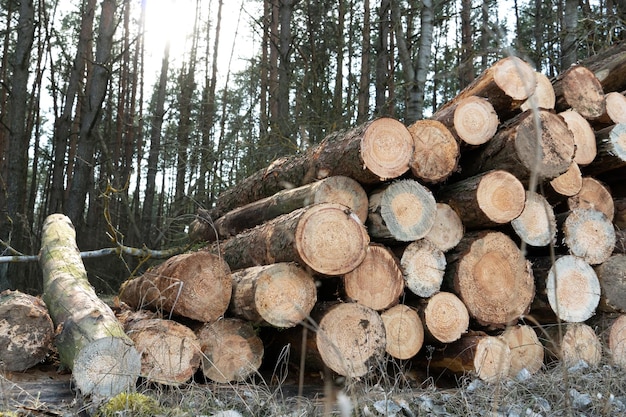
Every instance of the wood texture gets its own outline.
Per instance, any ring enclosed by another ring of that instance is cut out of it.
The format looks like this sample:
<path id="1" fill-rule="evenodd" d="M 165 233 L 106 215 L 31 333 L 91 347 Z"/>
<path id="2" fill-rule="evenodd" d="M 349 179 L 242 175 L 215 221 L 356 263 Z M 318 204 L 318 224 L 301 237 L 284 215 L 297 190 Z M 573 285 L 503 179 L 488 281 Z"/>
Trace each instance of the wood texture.
<path id="1" fill-rule="evenodd" d="M 400 250 L 400 264 L 406 288 L 419 297 L 427 298 L 437 293 L 441 288 L 446 267 L 446 259 L 444 253 L 428 240 L 422 239 L 417 241 L 412 242 Z"/>
<path id="2" fill-rule="evenodd" d="M 626 315 L 619 315 L 612 323 L 609 329 L 608 346 L 612 359 L 613 363 L 623 369 L 626 368 Z"/>
<path id="3" fill-rule="evenodd" d="M 601 294 L 599 309 L 606 312 L 611 312 L 626 313 L 626 255 L 622 253 L 612 254 L 606 261 L 593 268 L 600 282 Z"/>
<path id="4" fill-rule="evenodd" d="M 431 118 L 444 124 L 454 136 L 460 144 L 475 146 L 482 145 L 492 138 L 496 133 L 499 122 L 498 116 L 489 100 L 483 97 L 469 96 L 456 101 L 451 105 L 438 110 Z"/>
<path id="5" fill-rule="evenodd" d="M 417 354 L 422 347 L 424 340 L 424 331 L 422 322 L 417 312 L 404 304 L 399 304 L 381 313 L 381 317 L 383 321 L 386 335 L 386 351 L 391 357 L 402 360 L 410 359 Z"/>
<path id="6" fill-rule="evenodd" d="M 554 109 L 556 101 L 556 98 L 553 86 L 551 80 L 544 74 L 539 72 L 535 72 L 535 90 L 523 104 L 520 107 L 522 111 L 541 108 L 546 109 Z"/>
<path id="7" fill-rule="evenodd" d="M 465 304 L 453 293 L 442 291 L 425 300 L 423 308 L 420 310 L 422 319 L 426 332 L 430 339 L 442 343 L 450 343 L 458 340 L 468 331 L 470 318 Z"/>
<path id="8" fill-rule="evenodd" d="M 578 193 L 582 186 L 582 174 L 579 165 L 573 161 L 564 173 L 549 181 L 550 190 L 554 191 L 553 195 L 558 195 L 558 199 L 562 199 L 564 197 L 569 197 Z"/>
<path id="9" fill-rule="evenodd" d="M 564 120 L 572 133 L 576 150 L 574 156 L 574 160 L 579 166 L 583 167 L 591 163 L 595 158 L 597 153 L 596 140 L 595 134 L 589 122 L 584 118 L 575 110 L 569 109 L 558 114 L 564 119 Z"/>
<path id="10" fill-rule="evenodd" d="M 578 208 L 585 208 L 594 209 L 604 213 L 607 218 L 611 221 L 613 221 L 615 212 L 615 207 L 612 194 L 611 193 L 607 186 L 600 181 L 592 177 L 583 177 L 582 184 L 580 191 L 575 195 L 570 197 L 567 201 L 568 208 L 571 210 Z"/>
<path id="11" fill-rule="evenodd" d="M 457 212 L 449 205 L 445 203 L 438 202 L 436 206 L 436 211 L 434 224 L 424 238 L 434 244 L 441 252 L 445 252 L 456 246 L 461 239 L 465 231 L 464 226 Z"/>
<path id="12" fill-rule="evenodd" d="M 615 231 L 612 222 L 601 211 L 589 208 L 576 208 L 566 214 L 565 220 L 561 228 L 563 235 L 563 240 L 569 251 L 573 255 L 580 257 L 586 262 L 592 265 L 597 265 L 607 260 L 610 256 L 615 246 L 616 238 Z"/>
<path id="13" fill-rule="evenodd" d="M 590 175 L 597 175 L 615 170 L 626 166 L 626 124 L 621 123 L 606 128 L 596 132 L 597 149 L 597 155 L 593 162 L 585 169 L 585 174 Z"/>
<path id="14" fill-rule="evenodd" d="M 517 377 L 520 372 L 525 369 L 533 375 L 542 369 L 544 361 L 544 349 L 534 329 L 527 325 L 518 324 L 507 328 L 500 336 L 507 344 L 511 352 L 511 363 L 509 371 L 509 376 L 513 378 Z"/>
<path id="15" fill-rule="evenodd" d="M 425 120 L 418 120 L 408 127 L 414 142 L 414 150 L 409 164 L 410 170 L 414 177 L 428 183 L 437 183 L 442 181 L 449 177 L 456 169 L 460 153 L 459 144 L 448 128 L 442 123 L 435 120 L 423 119 Z"/>
<path id="16" fill-rule="evenodd" d="M 548 245 L 555 242 L 557 230 L 556 221 L 554 210 L 545 198 L 541 194 L 534 192 L 526 191 L 526 198 L 524 208 L 519 216 L 511 221 L 511 225 L 516 234 L 522 241 L 531 246 L 540 247 Z"/>
<path id="17" fill-rule="evenodd" d="M 550 337 L 547 344 L 547 351 L 552 357 L 561 361 L 565 367 L 577 366 L 582 361 L 591 366 L 596 366 L 600 363 L 602 356 L 602 346 L 598 336 L 590 326 L 584 323 L 568 323 L 559 328 L 555 326 L 548 329 Z"/>
<path id="18" fill-rule="evenodd" d="M 559 74 L 553 85 L 556 97 L 556 103 L 555 108 L 558 112 L 571 108 L 573 109 L 586 119 L 591 120 L 601 117 L 605 110 L 604 90 L 601 83 L 592 71 L 581 65 L 574 65 Z"/>

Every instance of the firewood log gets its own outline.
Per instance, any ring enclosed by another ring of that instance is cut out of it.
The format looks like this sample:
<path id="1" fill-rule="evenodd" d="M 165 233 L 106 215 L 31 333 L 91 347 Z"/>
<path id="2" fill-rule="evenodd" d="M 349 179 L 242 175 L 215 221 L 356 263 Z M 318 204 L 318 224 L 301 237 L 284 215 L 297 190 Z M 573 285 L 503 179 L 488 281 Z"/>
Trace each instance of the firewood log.
<path id="1" fill-rule="evenodd" d="M 584 171 L 586 175 L 597 175 L 615 170 L 626 166 L 626 124 L 619 123 L 596 132 L 597 147 L 598 151 L 595 159 Z"/>
<path id="2" fill-rule="evenodd" d="M 263 341 L 257 336 L 251 323 L 235 318 L 224 318 L 212 323 L 205 323 L 196 333 L 202 353 L 201 368 L 204 376 L 215 382 L 225 383 L 237 381 L 244 381 L 257 372 L 261 365 L 264 353 Z"/>
<path id="3" fill-rule="evenodd" d="M 580 65 L 574 65 L 559 74 L 553 84 L 556 97 L 555 109 L 559 112 L 571 108 L 581 114 L 585 119 L 592 120 L 601 117 L 605 110 L 605 103 L 603 87 L 598 79 L 593 72 L 584 66 Z"/>
<path id="4" fill-rule="evenodd" d="M 469 96 L 464 98 L 457 100 L 451 105 L 443 107 L 432 115 L 431 119 L 441 122 L 447 127 L 461 145 L 465 144 L 473 146 L 482 145 L 492 138 L 496 133 L 499 122 L 498 116 L 489 100 L 483 97 Z"/>
<path id="5" fill-rule="evenodd" d="M 605 113 L 599 118 L 593 121 L 594 127 L 597 131 L 603 127 L 610 126 L 615 124 L 626 123 L 626 96 L 620 92 L 608 92 L 605 96 L 605 102 L 606 106 Z"/>
<path id="6" fill-rule="evenodd" d="M 254 228 L 241 233 L 215 246 L 221 253 L 232 270 L 237 270 L 258 265 L 266 265 L 279 262 L 297 262 L 323 275 L 342 275 L 356 268 L 365 258 L 369 241 L 369 237 L 362 223 L 347 207 L 332 203 L 323 203 L 301 208 L 280 216 Z"/>
<path id="7" fill-rule="evenodd" d="M 612 323 L 609 329 L 608 344 L 608 348 L 610 352 L 613 363 L 623 369 L 626 369 L 626 315 L 619 315 Z"/>
<path id="8" fill-rule="evenodd" d="M 40 298 L 17 291 L 5 290 L 0 295 L 0 371 L 19 372 L 24 371 L 45 360 L 51 351 L 54 337 L 54 327 L 46 306 Z"/>
<path id="9" fill-rule="evenodd" d="M 332 176 L 300 187 L 282 190 L 273 195 L 237 208 L 212 221 L 208 216 L 209 210 L 200 209 L 195 220 L 190 225 L 189 237 L 191 241 L 214 241 L 218 238 L 224 239 L 251 228 L 278 216 L 309 205 L 323 203 L 336 203 L 344 205 L 351 209 L 364 224 L 366 220 L 368 211 L 368 202 L 367 195 L 361 185 L 353 179 L 343 176 Z"/>
<path id="10" fill-rule="evenodd" d="M 163 315 L 172 314 L 200 321 L 213 321 L 223 315 L 231 301 L 232 285 L 230 268 L 222 258 L 207 251 L 198 251 L 174 256 L 161 264 L 149 270 L 142 275 L 124 282 L 120 288 L 120 299 L 135 309 L 148 308 L 161 311 Z"/>
<path id="11" fill-rule="evenodd" d="M 592 328 L 588 325 L 584 323 L 567 323 L 565 324 L 560 324 L 547 328 L 547 332 L 549 336 L 546 346 L 546 352 L 550 358 L 560 360 L 566 367 L 575 366 L 582 360 L 591 366 L 598 366 L 602 357 L 602 346 L 599 338 Z"/>
<path id="12" fill-rule="evenodd" d="M 557 222 L 560 223 L 564 217 L 564 220 L 560 229 L 563 235 L 563 241 L 568 249 L 570 254 L 580 257 L 586 262 L 592 265 L 597 265 L 607 260 L 612 253 L 615 246 L 616 238 L 614 227 L 612 223 L 605 214 L 598 210 L 587 208 L 577 208 L 569 212 L 557 216 Z"/>
<path id="13" fill-rule="evenodd" d="M 428 339 L 441 343 L 450 343 L 458 340 L 464 334 L 468 331 L 470 318 L 465 304 L 453 293 L 442 291 L 425 300 L 420 309 L 420 316 L 424 325 L 426 335 Z"/>
<path id="14" fill-rule="evenodd" d="M 468 232 L 457 246 L 446 254 L 448 265 L 443 282 L 456 293 L 465 304 L 471 317 L 475 318 L 480 324 L 495 327 L 503 327 L 507 324 L 515 321 L 528 311 L 535 293 L 534 282 L 530 264 L 510 237 L 501 232 L 491 231 Z"/>
<path id="15" fill-rule="evenodd" d="M 569 109 L 558 114 L 564 119 L 564 120 L 572 133 L 576 150 L 574 154 L 574 160 L 579 166 L 583 167 L 589 164 L 593 161 L 597 154 L 596 139 L 595 134 L 589 122 L 576 111 L 572 109 Z"/>
<path id="16" fill-rule="evenodd" d="M 404 290 L 405 283 L 398 260 L 390 249 L 380 244 L 370 244 L 364 260 L 354 269 L 343 276 L 343 286 L 346 297 L 350 300 L 361 304 L 378 311 L 390 308 L 397 304 Z"/>
<path id="17" fill-rule="evenodd" d="M 405 179 L 389 183 L 372 191 L 369 196 L 369 214 L 367 223 L 367 230 L 373 240 L 408 242 L 420 239 L 426 235 L 432 227 L 435 221 L 436 203 L 434 196 L 430 190 L 413 179 Z"/>
<path id="18" fill-rule="evenodd" d="M 317 300 L 317 290 L 314 278 L 306 271 L 294 263 L 281 262 L 274 264 L 251 267 L 236 271 L 232 274 L 233 286 L 232 297 L 229 311 L 236 316 L 257 324 L 269 325 L 282 328 L 293 327 L 308 317 Z"/>
<path id="19" fill-rule="evenodd" d="M 513 229 L 523 242 L 529 245 L 537 247 L 546 246 L 555 242 L 557 229 L 556 224 L 556 220 L 553 208 L 541 194 L 534 192 L 526 191 L 526 199 L 523 211 L 519 216 L 510 222 Z"/>
<path id="20" fill-rule="evenodd" d="M 399 249 L 400 263 L 403 278 L 407 288 L 414 294 L 420 297 L 426 298 L 431 296 L 438 292 L 441 288 L 446 267 L 446 259 L 444 253 L 432 243 L 428 240 L 422 239 L 410 243 L 406 246 Z"/>
<path id="21" fill-rule="evenodd" d="M 424 340 L 424 330 L 422 322 L 417 312 L 413 309 L 403 304 L 399 304 L 381 313 L 381 317 L 383 321 L 386 335 L 386 352 L 394 358 L 404 360 L 409 359 L 416 355 L 422 347 Z"/>
<path id="22" fill-rule="evenodd" d="M 442 123 L 435 120 L 429 120 L 428 119 L 415 121 L 408 129 L 414 141 L 414 150 L 409 165 L 412 175 L 418 179 L 428 183 L 436 183 L 444 181 L 456 170 L 460 152 L 459 144 L 448 128 Z"/>
<path id="23" fill-rule="evenodd" d="M 626 42 L 619 42 L 607 48 L 599 54 L 590 57 L 583 61 L 583 65 L 591 70 L 600 82 L 605 93 L 616 91 L 624 91 L 626 88 Z"/>
<path id="24" fill-rule="evenodd" d="M 465 231 L 464 226 L 457 212 L 446 203 L 438 202 L 436 208 L 435 220 L 433 226 L 424 238 L 434 244 L 437 248 L 443 252 L 450 250 L 458 244 L 462 237 Z"/>
<path id="25" fill-rule="evenodd" d="M 576 162 L 572 161 L 566 172 L 549 181 L 549 187 L 548 191 L 552 191 L 547 198 L 551 201 L 554 200 L 560 200 L 564 197 L 569 197 L 578 193 L 582 186 L 582 174 L 579 166 Z"/>
<path id="26" fill-rule="evenodd" d="M 442 187 L 437 194 L 437 201 L 447 203 L 458 213 L 466 229 L 482 229 L 509 222 L 519 216 L 524 208 L 525 200 L 525 193 L 523 184 L 512 174 L 503 170 L 491 170 Z"/>
<path id="27" fill-rule="evenodd" d="M 547 76 L 540 72 L 535 72 L 536 83 L 534 92 L 529 97 L 520 107 L 522 111 L 541 108 L 546 109 L 554 109 L 556 100 L 553 86 L 551 81 Z"/>
<path id="28" fill-rule="evenodd" d="M 598 308 L 602 311 L 609 312 L 613 312 L 626 313 L 626 254 L 614 254 L 608 259 L 594 268 L 600 284 L 601 292 L 600 304 Z"/>
<path id="29" fill-rule="evenodd" d="M 611 221 L 614 219 L 615 207 L 612 194 L 611 193 L 607 186 L 597 179 L 590 177 L 583 177 L 582 184 L 580 191 L 575 195 L 568 198 L 567 203 L 569 210 L 573 210 L 577 208 L 589 208 L 597 210 L 605 214 L 607 218 Z"/>
<path id="30" fill-rule="evenodd" d="M 39 259 L 43 274 L 43 298 L 58 332 L 55 341 L 61 363 L 72 370 L 72 378 L 77 389 L 83 395 L 106 399 L 125 391 L 134 389 L 141 370 L 140 356 L 130 339 L 108 305 L 98 297 L 90 283 L 76 243 L 75 231 L 69 218 L 61 214 L 52 214 L 45 219 L 42 231 L 42 244 Z"/>
<path id="31" fill-rule="evenodd" d="M 507 327 L 503 333 L 499 336 L 506 342 L 511 351 L 511 365 L 509 371 L 509 376 L 514 378 L 524 369 L 533 374 L 541 370 L 544 362 L 544 347 L 539 340 L 538 336 L 533 328 L 527 325 L 519 324 L 515 326 Z"/>

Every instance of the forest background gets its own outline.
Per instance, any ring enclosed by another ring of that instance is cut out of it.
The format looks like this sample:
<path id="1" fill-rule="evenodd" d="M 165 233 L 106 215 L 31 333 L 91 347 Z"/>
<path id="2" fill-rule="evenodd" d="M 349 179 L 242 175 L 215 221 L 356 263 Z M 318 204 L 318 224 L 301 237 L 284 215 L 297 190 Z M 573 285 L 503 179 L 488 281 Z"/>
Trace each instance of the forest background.
<path id="1" fill-rule="evenodd" d="M 351 127 L 380 116 L 393 116 L 407 125 L 428 115 L 449 100 L 492 63 L 508 55 L 520 56 L 549 77 L 554 77 L 566 67 L 626 38 L 626 0 L 333 0 L 245 0 L 226 3 L 222 0 L 36 0 L 0 0 L 0 255 L 35 254 L 39 251 L 41 226 L 46 216 L 57 211 L 67 214 L 76 228 L 78 245 L 82 251 L 121 246 L 155 249 L 181 248 L 186 242 L 186 229 L 198 207 L 210 208 L 219 193 L 281 156 L 301 153 L 333 131 Z M 150 264 L 150 260 L 116 253 L 105 258 L 86 259 L 90 280 L 100 293 L 116 293 L 121 282 Z M 39 294 L 43 283 L 37 263 L 0 263 L 0 290 L 8 288 Z M 161 14 L 160 26 L 146 31 L 149 13 Z M 187 20 L 174 19 L 182 9 L 189 11 Z"/>

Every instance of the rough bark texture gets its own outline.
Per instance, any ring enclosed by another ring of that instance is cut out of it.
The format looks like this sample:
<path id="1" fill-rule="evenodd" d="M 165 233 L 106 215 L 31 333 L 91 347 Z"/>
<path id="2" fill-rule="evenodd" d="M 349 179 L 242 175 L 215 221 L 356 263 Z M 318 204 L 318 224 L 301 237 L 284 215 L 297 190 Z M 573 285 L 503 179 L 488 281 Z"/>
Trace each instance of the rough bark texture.
<path id="1" fill-rule="evenodd" d="M 585 169 L 585 174 L 590 175 L 597 175 L 626 166 L 626 124 L 621 123 L 606 128 L 596 132 L 597 150 L 597 155 L 593 162 Z"/>
<path id="2" fill-rule="evenodd" d="M 417 312 L 404 304 L 399 304 L 380 314 L 385 327 L 386 339 L 386 352 L 394 358 L 404 360 L 409 359 L 417 354 L 424 342 L 424 329 L 420 318 Z"/>
<path id="3" fill-rule="evenodd" d="M 605 93 L 616 91 L 620 92 L 626 90 L 626 42 L 620 42 L 609 48 L 597 55 L 591 57 L 582 63 L 583 65 L 590 69 L 601 84 Z"/>
<path id="4" fill-rule="evenodd" d="M 579 257 L 589 264 L 594 265 L 600 264 L 608 259 L 613 251 L 615 245 L 616 239 L 615 231 L 612 222 L 600 211 L 588 208 L 577 208 L 567 213 L 564 223 L 561 228 L 563 235 L 563 240 L 568 249 L 571 254 Z"/>
<path id="5" fill-rule="evenodd" d="M 460 152 L 459 144 L 448 128 L 440 122 L 433 120 L 419 120 L 410 125 L 408 129 L 414 141 L 414 150 L 409 164 L 411 172 L 415 177 L 425 182 L 432 183 L 437 183 L 446 179 L 456 170 Z"/>
<path id="6" fill-rule="evenodd" d="M 435 221 L 432 227 L 424 238 L 434 244 L 437 248 L 443 252 L 450 250 L 458 244 L 462 237 L 465 231 L 464 226 L 457 212 L 449 205 L 445 203 L 438 202 L 436 208 Z"/>
<path id="7" fill-rule="evenodd" d="M 555 109 L 559 112 L 571 108 L 581 114 L 585 119 L 592 120 L 601 117 L 605 111 L 605 104 L 603 87 L 594 73 L 587 68 L 581 65 L 574 65 L 569 68 L 560 74 L 553 84 L 556 97 Z"/>
<path id="8" fill-rule="evenodd" d="M 42 233 L 42 243 L 39 262 L 43 272 L 44 290 L 43 299 L 48 307 L 52 319 L 58 330 L 55 342 L 61 362 L 72 370 L 72 376 L 77 388 L 82 394 L 103 398 L 112 397 L 121 392 L 134 389 L 141 367 L 140 356 L 112 311 L 96 294 L 90 283 L 77 246 L 74 228 L 68 217 L 60 214 L 54 214 L 47 217 L 44 223 Z"/>
<path id="9" fill-rule="evenodd" d="M 513 378 L 517 377 L 520 372 L 525 369 L 532 374 L 536 373 L 541 370 L 544 362 L 544 349 L 534 329 L 527 325 L 519 325 L 508 327 L 500 336 L 507 344 L 511 351 L 511 364 L 509 372 L 509 376 Z"/>
<path id="10" fill-rule="evenodd" d="M 127 281 L 120 287 L 120 299 L 136 309 L 149 308 L 159 311 L 164 315 L 172 314 L 204 322 L 213 321 L 225 313 L 231 299 L 232 285 L 230 269 L 226 262 L 220 257 L 207 251 L 199 251 L 191 253 L 180 254 L 149 270 L 141 276 Z"/>
<path id="11" fill-rule="evenodd" d="M 543 196 L 535 192 L 526 191 L 526 201 L 522 213 L 510 222 L 515 232 L 526 244 L 537 247 L 546 246 L 555 242 L 557 229 L 555 216 L 553 208 Z"/>
<path id="12" fill-rule="evenodd" d="M 499 122 L 498 116 L 489 100 L 483 97 L 470 96 L 454 101 L 454 103 L 435 112 L 431 118 L 444 124 L 456 138 L 459 143 L 474 146 L 481 145 L 487 142 L 495 135 Z"/>
<path id="13" fill-rule="evenodd" d="M 432 296 L 440 290 L 445 272 L 446 266 L 446 259 L 444 253 L 428 240 L 422 239 L 410 243 L 403 249 L 400 260 L 400 264 L 406 287 L 413 293 L 421 297 L 426 298 Z"/>
<path id="14" fill-rule="evenodd" d="M 626 313 L 626 255 L 622 254 L 614 254 L 607 260 L 594 268 L 600 284 L 601 291 L 601 295 L 599 307 L 602 311 L 613 312 Z"/>
<path id="15" fill-rule="evenodd" d="M 450 343 L 460 339 L 462 335 L 468 331 L 470 317 L 465 305 L 455 294 L 448 292 L 439 292 L 425 301 L 425 305 L 421 311 L 422 320 L 427 334 L 430 338 L 442 343 Z"/>

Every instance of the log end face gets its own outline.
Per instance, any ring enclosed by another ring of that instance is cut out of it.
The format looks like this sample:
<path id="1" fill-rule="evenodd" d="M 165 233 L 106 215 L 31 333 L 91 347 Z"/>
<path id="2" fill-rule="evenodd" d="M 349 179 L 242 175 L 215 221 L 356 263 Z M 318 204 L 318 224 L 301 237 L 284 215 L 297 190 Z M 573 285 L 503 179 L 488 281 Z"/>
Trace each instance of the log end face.
<path id="1" fill-rule="evenodd" d="M 608 346 L 612 356 L 613 363 L 623 368 L 626 368 L 626 315 L 621 314 L 611 325 L 609 331 Z"/>
<path id="2" fill-rule="evenodd" d="M 427 298 L 432 296 L 440 291 L 445 273 L 446 265 L 446 260 L 445 256 L 441 250 L 428 240 L 422 239 L 411 243 L 404 249 L 400 262 L 406 286 L 411 292 L 420 297 Z"/>
<path id="3" fill-rule="evenodd" d="M 478 205 L 485 215 L 492 221 L 499 224 L 507 223 L 516 218 L 521 214 L 524 208 L 526 196 L 524 188 L 521 182 L 513 175 L 506 171 L 496 170 L 490 172 L 483 176 L 478 186 L 477 195 Z"/>
<path id="4" fill-rule="evenodd" d="M 517 101 L 522 101 L 527 99 L 535 91 L 536 85 L 535 71 L 530 65 L 523 60 L 515 56 L 511 56 L 501 60 L 494 65 L 495 70 L 494 77 L 495 82 L 506 95 Z"/>
<path id="5" fill-rule="evenodd" d="M 565 172 L 550 181 L 550 185 L 555 192 L 561 195 L 568 197 L 575 195 L 579 192 L 582 187 L 582 183 L 583 177 L 579 165 L 573 161 Z"/>
<path id="6" fill-rule="evenodd" d="M 561 358 L 565 366 L 572 366 L 576 365 L 582 360 L 591 366 L 596 366 L 600 363 L 602 356 L 602 346 L 600 341 L 593 329 L 589 325 L 582 323 L 572 323 L 567 325 L 567 328 L 561 342 L 560 351 Z"/>
<path id="7" fill-rule="evenodd" d="M 468 331 L 470 317 L 467 309 L 465 305 L 455 294 L 447 292 L 440 292 L 430 297 L 424 310 L 424 325 L 429 332 L 434 338 L 443 343 L 450 343 L 459 340 L 464 333 Z"/>
<path id="8" fill-rule="evenodd" d="M 616 238 L 615 229 L 612 223 L 605 214 L 598 210 L 589 208 L 575 208 L 568 214 L 563 227 L 564 241 L 571 254 L 581 258 L 590 265 L 595 265 L 600 264 L 607 260 L 611 255 L 615 246 Z"/>
<path id="9" fill-rule="evenodd" d="M 477 146 L 485 143 L 495 135 L 499 122 L 498 116 L 494 109 L 493 105 L 485 98 L 475 96 L 471 96 L 462 100 L 454 111 L 454 130 L 461 140 L 469 145 Z"/>
<path id="10" fill-rule="evenodd" d="M 537 247 L 547 246 L 555 241 L 557 229 L 555 216 L 553 208 L 543 196 L 535 192 L 526 191 L 526 202 L 522 213 L 515 219 L 511 220 L 511 225 L 516 233 L 526 244 Z"/>
<path id="11" fill-rule="evenodd" d="M 349 177 L 341 176 L 333 176 L 322 180 L 313 200 L 314 204 L 327 203 L 336 203 L 341 204 L 351 209 L 355 213 L 362 223 L 366 222 L 368 214 L 368 199 L 367 194 L 361 185 L 355 180 Z"/>
<path id="12" fill-rule="evenodd" d="M 413 140 L 414 147 L 410 162 L 410 168 L 413 175 L 417 178 L 430 183 L 437 183 L 442 181 L 449 177 L 456 169 L 460 153 L 460 148 L 456 139 L 447 127 L 441 122 L 434 120 L 418 120 L 408 128 Z"/>
<path id="13" fill-rule="evenodd" d="M 567 125 L 573 136 L 574 142 L 576 148 L 574 156 L 574 161 L 580 166 L 584 166 L 589 164 L 595 159 L 597 152 L 595 133 L 588 121 L 577 112 L 574 110 L 570 109 L 558 114 L 563 118 Z"/>
<path id="14" fill-rule="evenodd" d="M 364 164 L 364 168 L 368 169 L 383 180 L 397 178 L 409 170 L 409 162 L 413 152 L 413 140 L 407 128 L 400 122 L 391 118 L 381 118 L 375 120 L 368 126 L 366 131 L 363 136 L 361 143 L 361 158 Z"/>
<path id="15" fill-rule="evenodd" d="M 560 87 L 560 91 L 566 104 L 561 105 L 568 105 L 582 115 L 585 119 L 592 120 L 599 118 L 605 113 L 606 107 L 605 97 L 602 85 L 593 72 L 584 66 L 578 65 L 566 71 L 561 79 L 562 86 Z"/>
<path id="16" fill-rule="evenodd" d="M 385 327 L 386 337 L 386 350 L 389 355 L 395 358 L 403 360 L 409 359 L 417 354 L 424 342 L 424 332 L 423 325 L 416 311 L 403 304 L 399 304 L 382 313 L 381 316 Z"/>
<path id="17" fill-rule="evenodd" d="M 487 382 L 496 382 L 508 378 L 510 372 L 511 360 L 511 351 L 507 343 L 499 338 L 491 336 L 486 336 L 478 342 L 474 359 L 474 368 L 479 378 Z"/>
<path id="18" fill-rule="evenodd" d="M 436 208 L 436 201 L 431 191 L 416 181 L 407 179 L 397 181 L 389 185 L 383 193 L 381 203 L 381 215 L 390 234 L 398 241 L 409 242 L 423 238 L 430 230 L 435 222 Z"/>

